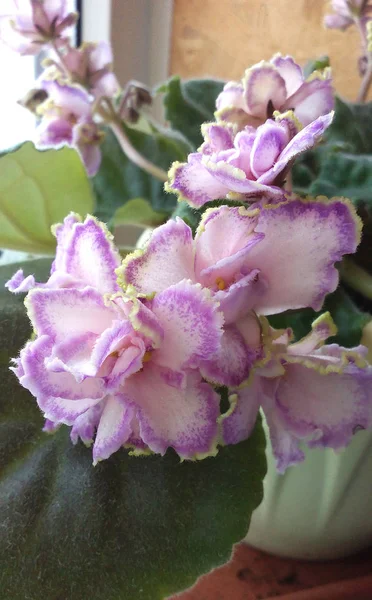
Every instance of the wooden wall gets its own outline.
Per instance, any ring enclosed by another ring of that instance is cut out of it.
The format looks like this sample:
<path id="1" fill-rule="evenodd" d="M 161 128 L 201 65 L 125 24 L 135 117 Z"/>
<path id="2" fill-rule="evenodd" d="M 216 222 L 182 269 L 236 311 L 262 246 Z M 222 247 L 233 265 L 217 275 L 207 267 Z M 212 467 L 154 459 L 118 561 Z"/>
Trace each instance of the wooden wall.
<path id="1" fill-rule="evenodd" d="M 309 59 L 326 54 L 330 55 L 336 89 L 340 94 L 349 99 L 355 99 L 360 81 L 356 66 L 360 50 L 358 34 L 354 27 L 344 32 L 325 29 L 322 24 L 323 15 L 329 12 L 329 3 L 325 0 L 174 0 L 174 6 L 170 70 L 172 74 L 178 74 L 187 78 L 201 76 L 215 76 L 227 79 L 240 79 L 246 67 L 263 59 L 268 59 L 276 52 L 293 55 L 301 65 Z"/>

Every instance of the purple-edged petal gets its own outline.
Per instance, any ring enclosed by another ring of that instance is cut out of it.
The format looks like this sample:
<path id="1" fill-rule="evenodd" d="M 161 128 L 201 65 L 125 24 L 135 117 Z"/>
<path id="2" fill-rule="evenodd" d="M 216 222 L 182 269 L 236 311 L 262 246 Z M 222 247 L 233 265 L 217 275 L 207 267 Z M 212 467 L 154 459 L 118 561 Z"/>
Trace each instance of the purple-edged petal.
<path id="1" fill-rule="evenodd" d="M 110 327 L 117 314 L 112 307 L 107 307 L 101 294 L 92 288 L 85 288 L 81 290 L 71 289 L 35 289 L 30 291 L 27 300 L 27 308 L 32 323 L 39 336 L 47 335 L 57 343 L 64 340 L 70 336 L 78 336 L 87 332 L 100 334 Z"/>
<path id="2" fill-rule="evenodd" d="M 113 244 L 111 235 L 104 225 L 89 215 L 83 223 L 76 222 L 71 229 L 67 243 L 63 244 L 63 255 L 58 262 L 58 268 L 66 272 L 76 279 L 81 281 L 104 294 L 110 294 L 119 290 L 115 269 L 120 265 L 120 256 Z M 71 227 L 68 222 L 67 227 Z M 67 238 L 69 228 L 66 233 Z"/>
<path id="3" fill-rule="evenodd" d="M 235 325 L 231 325 L 225 328 L 218 351 L 208 360 L 203 362 L 201 366 L 201 373 L 205 379 L 215 384 L 231 387 L 239 386 L 244 381 L 248 378 L 251 367 L 256 357 L 254 351 L 245 342 L 243 337 Z"/>
<path id="4" fill-rule="evenodd" d="M 217 120 L 237 122 L 246 115 L 247 108 L 245 103 L 244 94 L 244 89 L 242 83 L 233 82 L 229 82 L 224 86 L 223 90 L 216 99 L 216 111 L 215 115 Z"/>
<path id="5" fill-rule="evenodd" d="M 105 405 L 98 425 L 96 437 L 93 448 L 93 464 L 95 465 L 100 461 L 108 458 L 122 446 L 126 443 L 132 432 L 131 424 L 135 414 L 135 409 L 125 396 L 121 394 L 107 396 L 105 401 Z"/>
<path id="6" fill-rule="evenodd" d="M 305 126 L 316 120 L 321 115 L 325 115 L 331 112 L 334 107 L 334 94 L 332 86 L 332 79 L 329 77 L 317 76 L 306 82 L 291 96 L 287 100 L 282 110 L 294 109 L 296 117 Z"/>
<path id="7" fill-rule="evenodd" d="M 178 216 L 175 221 L 171 220 L 154 231 L 145 250 L 138 250 L 126 257 L 122 266 L 118 270 L 119 280 L 124 286 L 133 285 L 138 292 L 147 295 L 164 290 L 184 279 L 194 279 L 194 260 L 192 230 Z"/>
<path id="8" fill-rule="evenodd" d="M 222 160 L 221 161 L 209 159 L 207 155 L 203 155 L 203 165 L 210 175 L 213 176 L 226 191 L 223 195 L 217 195 L 212 198 L 207 199 L 200 204 L 194 206 L 200 206 L 209 200 L 223 198 L 226 196 L 227 192 L 234 192 L 239 194 L 243 194 L 247 196 L 269 196 L 273 198 L 282 196 L 283 191 L 279 188 L 260 184 L 261 182 L 249 179 L 244 171 Z M 276 177 L 270 177 L 266 183 L 272 183 Z"/>
<path id="9" fill-rule="evenodd" d="M 213 123 L 204 123 L 201 127 L 201 131 L 205 141 L 199 150 L 207 154 L 212 154 L 212 153 L 233 148 L 234 142 L 234 128 L 230 124 L 224 123 Z"/>
<path id="10" fill-rule="evenodd" d="M 10 280 L 5 283 L 5 287 L 11 292 L 16 294 L 21 293 L 25 293 L 32 289 L 37 284 L 33 275 L 29 275 L 25 277 L 22 269 L 19 269 L 12 277 Z"/>
<path id="11" fill-rule="evenodd" d="M 47 419 L 71 425 L 77 416 L 96 404 L 105 396 L 103 381 L 99 379 L 87 379 L 78 383 L 71 374 L 64 372 L 55 373 L 47 370 L 44 364 L 45 359 L 49 357 L 52 350 L 52 341 L 46 336 L 42 336 L 35 341 L 28 343 L 21 353 L 21 358 L 23 373 L 20 378 L 20 383 L 36 397 L 39 406 Z"/>
<path id="12" fill-rule="evenodd" d="M 372 366 L 364 369 L 352 369 L 352 373 L 336 373 L 322 374 L 318 371 L 299 364 L 287 364 L 285 375 L 281 378 L 276 391 L 276 410 L 280 413 L 282 422 L 290 433 L 300 439 L 305 438 L 310 447 L 330 447 L 336 449 L 344 448 L 350 441 L 354 433 L 359 429 L 364 429 L 371 425 L 372 381 Z"/>
<path id="13" fill-rule="evenodd" d="M 252 376 L 247 385 L 241 389 L 234 392 L 229 396 L 230 406 L 229 410 L 220 417 L 221 436 L 224 444 L 236 444 L 248 438 L 252 431 L 257 419 L 258 412 L 262 398 L 261 381 L 259 377 Z"/>
<path id="14" fill-rule="evenodd" d="M 212 279 L 208 274 L 208 269 L 212 269 L 216 274 L 214 280 L 219 276 L 226 279 L 226 285 L 231 283 L 233 278 L 239 271 L 250 248 L 260 241 L 261 236 L 257 237 L 254 230 L 258 220 L 258 211 L 248 211 L 241 207 L 232 207 L 222 206 L 222 207 L 210 209 L 205 212 L 200 222 L 195 238 L 195 271 L 197 279 L 205 284 L 203 276 L 208 280 Z M 220 274 L 216 271 L 222 270 Z"/>
<path id="15" fill-rule="evenodd" d="M 76 144 L 76 147 L 89 177 L 94 177 L 97 173 L 100 167 L 102 159 L 102 155 L 101 150 L 98 144 L 94 143 L 84 143 L 80 142 Z"/>
<path id="16" fill-rule="evenodd" d="M 289 345 L 287 351 L 289 355 L 300 355 L 305 356 L 310 354 L 323 344 L 329 337 L 336 335 L 337 329 L 331 317 L 329 312 L 327 312 L 318 317 L 312 324 L 312 331 L 297 342 Z"/>
<path id="17" fill-rule="evenodd" d="M 70 434 L 70 438 L 73 444 L 77 444 L 79 437 L 85 445 L 90 445 L 93 441 L 94 435 L 100 419 L 105 403 L 104 399 L 101 402 L 95 405 L 76 418 L 73 424 Z"/>
<path id="18" fill-rule="evenodd" d="M 182 459 L 202 458 L 207 455 L 216 455 L 217 429 L 217 420 L 219 413 L 219 396 L 209 384 L 202 382 L 199 374 L 195 372 L 188 372 L 186 383 L 182 389 L 168 385 L 164 379 L 161 369 L 149 363 L 142 372 L 130 378 L 126 385 L 125 391 L 137 406 L 141 437 L 151 450 L 157 453 L 164 454 L 169 447 L 173 447 Z"/>
<path id="19" fill-rule="evenodd" d="M 72 145 L 73 141 L 73 127 L 70 121 L 62 117 L 61 118 L 43 119 L 36 131 L 36 146 L 39 148 L 44 148 L 53 147 L 57 148 L 65 144 Z"/>
<path id="20" fill-rule="evenodd" d="M 219 303 L 219 307 L 224 315 L 226 325 L 235 322 L 243 317 L 253 308 L 259 304 L 261 298 L 265 293 L 267 289 L 267 282 L 261 278 L 259 270 L 251 270 L 248 275 L 242 276 L 239 280 L 232 284 L 229 288 L 215 292 L 214 299 Z"/>
<path id="21" fill-rule="evenodd" d="M 263 62 L 247 70 L 243 81 L 244 87 L 245 102 L 249 113 L 262 119 L 268 118 L 267 110 L 270 102 L 272 103 L 273 107 L 279 109 L 286 99 L 287 93 L 286 86 L 284 80 L 272 64 Z"/>
<path id="22" fill-rule="evenodd" d="M 220 198 L 224 198 L 229 191 L 229 187 L 222 183 L 214 177 L 214 174 L 209 172 L 202 163 L 203 154 L 193 153 L 188 156 L 188 163 L 181 163 L 175 162 L 169 172 L 169 180 L 165 187 L 166 190 L 178 194 L 180 200 L 184 200 L 194 207 L 199 208 L 208 202 Z"/>
<path id="23" fill-rule="evenodd" d="M 300 66 L 295 62 L 291 56 L 287 56 L 283 57 L 279 53 L 272 58 L 270 62 L 273 64 L 280 75 L 284 80 L 286 88 L 287 97 L 293 94 L 302 84 L 304 80 L 303 72 Z"/>
<path id="24" fill-rule="evenodd" d="M 288 143 L 289 138 L 287 129 L 277 122 L 269 120 L 264 124 L 260 126 L 257 131 L 250 155 L 250 163 L 251 171 L 257 179 L 269 171 L 273 167 L 281 153 Z"/>
<path id="25" fill-rule="evenodd" d="M 360 240 L 360 221 L 351 203 L 341 199 L 330 200 L 320 198 L 315 201 L 295 199 L 276 206 L 267 206 L 262 209 L 256 231 L 266 234 L 264 239 L 252 249 L 247 256 L 245 264 L 247 268 L 259 269 L 262 277 L 267 283 L 268 287 L 266 292 L 257 303 L 255 310 L 261 314 L 273 314 L 287 310 L 308 307 L 319 311 L 326 295 L 336 289 L 339 279 L 335 264 L 346 254 L 355 252 Z"/>
<path id="26" fill-rule="evenodd" d="M 187 281 L 183 281 L 157 294 L 151 304 L 151 309 L 159 321 L 164 331 L 164 339 L 160 348 L 154 352 L 153 360 L 160 365 L 175 370 L 187 367 L 191 368 L 198 367 L 200 361 L 208 359 L 218 350 L 222 334 L 223 316 L 208 290 L 196 284 Z"/>
<path id="27" fill-rule="evenodd" d="M 55 236 L 57 240 L 56 256 L 51 269 L 51 273 L 57 270 L 60 271 L 65 271 L 65 266 L 66 254 L 68 253 L 71 237 L 73 233 L 75 224 L 81 222 L 81 216 L 71 212 L 64 220 L 63 223 L 53 225 L 52 232 Z"/>
<path id="28" fill-rule="evenodd" d="M 274 166 L 261 176 L 258 181 L 267 184 L 273 181 L 278 174 L 283 171 L 292 160 L 302 153 L 311 148 L 320 140 L 325 131 L 331 123 L 333 118 L 333 112 L 319 117 L 299 132 L 288 144 L 280 154 L 277 161 Z"/>

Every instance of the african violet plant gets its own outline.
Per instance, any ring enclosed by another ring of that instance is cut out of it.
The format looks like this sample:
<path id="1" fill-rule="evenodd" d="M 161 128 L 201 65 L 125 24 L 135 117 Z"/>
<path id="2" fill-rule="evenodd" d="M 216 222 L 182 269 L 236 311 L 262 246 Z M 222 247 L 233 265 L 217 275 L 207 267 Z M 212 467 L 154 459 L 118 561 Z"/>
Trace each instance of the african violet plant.
<path id="1" fill-rule="evenodd" d="M 130 83 L 122 90 L 112 70 L 111 49 L 103 43 L 73 47 L 66 33 L 78 16 L 68 13 L 64 0 L 17 0 L 13 15 L 2 15 L 1 38 L 23 55 L 50 49 L 44 72 L 23 103 L 39 117 L 34 140 L 3 154 L 0 161 L 0 243 L 3 247 L 56 256 L 1 268 L 2 290 L 0 295 L 2 360 L 1 395 L 1 533 L 2 597 L 6 600 L 50 598 L 105 600 L 161 599 L 192 584 L 200 574 L 228 559 L 233 544 L 245 536 L 252 511 L 260 503 L 265 472 L 265 441 L 258 412 L 266 419 L 279 472 L 304 460 L 303 446 L 343 449 L 358 430 L 372 427 L 372 369 L 360 341 L 368 313 L 371 290 L 369 244 L 372 165 L 369 135 L 372 113 L 369 104 L 350 105 L 333 96 L 331 71 L 324 61 L 303 71 L 292 58 L 277 55 L 248 69 L 241 82 L 171 79 L 157 89 L 164 99 L 168 128 L 161 127 L 143 111 L 153 96 L 142 84 Z M 355 22 L 361 30 L 363 43 L 361 101 L 365 100 L 372 76 L 368 2 L 333 1 L 335 13 L 326 24 L 343 28 Z M 123 222 L 158 225 L 146 246 L 122 257 L 110 229 Z M 367 233 L 360 244 L 363 219 Z"/>

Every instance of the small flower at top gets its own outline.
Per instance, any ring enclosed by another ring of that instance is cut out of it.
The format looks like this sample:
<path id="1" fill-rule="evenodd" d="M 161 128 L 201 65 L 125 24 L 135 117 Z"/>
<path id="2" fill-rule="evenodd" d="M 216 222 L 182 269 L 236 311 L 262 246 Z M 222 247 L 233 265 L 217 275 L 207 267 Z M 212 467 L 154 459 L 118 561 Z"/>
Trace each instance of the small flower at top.
<path id="1" fill-rule="evenodd" d="M 0 9 L 0 39 L 14 50 L 23 55 L 35 55 L 39 53 L 42 47 L 59 39 L 65 31 L 76 23 L 78 15 L 69 11 L 67 0 L 13 0 L 14 8 L 11 12 Z"/>
<path id="2" fill-rule="evenodd" d="M 331 4 L 334 14 L 326 15 L 324 19 L 324 23 L 327 28 L 345 30 L 350 26 L 359 22 L 363 27 L 369 19 L 372 13 L 372 5 L 369 0 L 332 0 Z"/>
<path id="3" fill-rule="evenodd" d="M 90 42 L 85 42 L 78 48 L 71 47 L 67 40 L 62 39 L 57 42 L 58 48 L 63 58 L 63 66 L 67 69 L 72 80 L 86 88 L 96 98 L 103 96 L 114 97 L 120 90 L 120 86 L 116 77 L 113 71 L 113 56 L 110 44 L 103 42 L 96 43 Z"/>
<path id="4" fill-rule="evenodd" d="M 334 96 L 332 86 L 331 72 L 329 68 L 315 71 L 306 79 L 301 67 L 289 56 L 284 57 L 277 53 L 270 61 L 263 61 L 247 69 L 241 82 L 228 82 L 218 97 L 216 103 L 217 110 L 215 114 L 217 120 L 227 121 L 237 123 L 240 128 L 246 125 L 251 125 L 256 127 L 272 116 L 274 111 L 284 112 L 288 110 L 293 110 L 297 119 L 305 126 L 319 117 L 330 112 L 334 106 Z"/>
<path id="5" fill-rule="evenodd" d="M 38 107 L 37 111 L 42 120 L 36 131 L 36 145 L 40 148 L 57 148 L 63 145 L 68 145 L 75 148 L 79 153 L 89 176 L 94 176 L 98 171 L 101 161 L 100 144 L 103 138 L 103 133 L 93 119 L 92 109 L 93 103 L 91 95 L 82 87 L 76 84 L 71 84 L 61 76 L 53 68 L 43 73 L 43 79 L 39 82 L 41 86 L 48 94 L 48 98 Z"/>
<path id="6" fill-rule="evenodd" d="M 255 201 L 258 197 L 278 200 L 284 195 L 281 187 L 284 183 L 286 174 L 299 154 L 313 147 L 320 139 L 332 120 L 333 112 L 319 117 L 303 129 L 291 111 L 282 115 L 276 114 L 274 119 L 269 119 L 256 129 L 248 125 L 237 133 L 234 125 L 226 123 L 208 123 L 201 126 L 205 141 L 197 152 L 189 154 L 187 163 L 174 162 L 169 172 L 169 180 L 166 184 L 166 190 L 177 194 L 180 200 L 184 200 L 194 207 L 199 208 L 210 201 L 226 198 L 243 201 Z"/>

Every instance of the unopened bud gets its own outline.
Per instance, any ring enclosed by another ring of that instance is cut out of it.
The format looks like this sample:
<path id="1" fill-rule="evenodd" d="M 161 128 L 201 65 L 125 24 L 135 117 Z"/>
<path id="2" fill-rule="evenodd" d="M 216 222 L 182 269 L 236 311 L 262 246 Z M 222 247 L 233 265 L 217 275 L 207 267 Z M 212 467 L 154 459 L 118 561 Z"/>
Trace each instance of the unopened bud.
<path id="1" fill-rule="evenodd" d="M 19 104 L 34 114 L 37 114 L 37 110 L 40 105 L 49 97 L 46 91 L 42 89 L 32 89 L 22 98 L 18 100 L 18 104 Z"/>
<path id="2" fill-rule="evenodd" d="M 135 123 L 138 121 L 140 114 L 140 109 L 145 105 L 152 105 L 152 96 L 149 88 L 136 81 L 129 81 L 125 88 L 120 101 L 119 115 L 128 122 Z"/>

